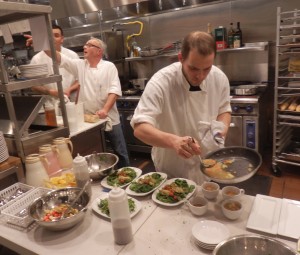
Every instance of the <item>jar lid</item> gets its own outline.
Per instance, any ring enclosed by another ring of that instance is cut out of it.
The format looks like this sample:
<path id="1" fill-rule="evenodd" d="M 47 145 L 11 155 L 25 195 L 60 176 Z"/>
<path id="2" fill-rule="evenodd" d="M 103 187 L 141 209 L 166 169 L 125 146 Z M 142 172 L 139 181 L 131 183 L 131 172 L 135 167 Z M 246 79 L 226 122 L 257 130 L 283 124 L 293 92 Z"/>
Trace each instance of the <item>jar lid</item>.
<path id="1" fill-rule="evenodd" d="M 25 159 L 25 163 L 30 164 L 35 163 L 39 161 L 40 161 L 40 155 L 38 154 L 32 154 L 28 155 Z"/>
<path id="2" fill-rule="evenodd" d="M 51 152 L 52 150 L 52 145 L 50 144 L 43 144 L 45 145 L 41 145 L 39 148 L 39 151 L 42 153 Z"/>

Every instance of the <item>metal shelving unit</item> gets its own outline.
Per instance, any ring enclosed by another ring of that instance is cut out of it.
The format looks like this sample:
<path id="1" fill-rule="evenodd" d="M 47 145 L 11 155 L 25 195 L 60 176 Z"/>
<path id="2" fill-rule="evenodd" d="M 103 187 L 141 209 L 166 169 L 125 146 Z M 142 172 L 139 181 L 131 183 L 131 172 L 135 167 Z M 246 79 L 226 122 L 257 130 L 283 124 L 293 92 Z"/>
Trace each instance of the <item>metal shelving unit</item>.
<path id="1" fill-rule="evenodd" d="M 289 165 L 300 166 L 300 113 L 298 108 L 294 109 L 289 107 L 293 102 L 295 106 L 300 105 L 300 72 L 291 67 L 291 61 L 292 59 L 300 62 L 300 10 L 286 11 L 282 11 L 281 7 L 277 7 L 276 49 L 276 63 L 275 76 L 274 109 L 273 147 L 272 164 L 274 175 L 281 175 L 280 165 Z"/>
<path id="2" fill-rule="evenodd" d="M 15 144 L 18 156 L 24 160 L 25 156 L 24 151 L 24 141 L 28 143 L 28 133 L 23 126 L 19 125 L 13 100 L 13 92 L 23 89 L 38 85 L 43 85 L 56 82 L 58 86 L 59 97 L 61 104 L 61 108 L 64 125 L 47 132 L 46 136 L 50 139 L 52 135 L 60 136 L 65 134 L 69 134 L 68 124 L 66 110 L 64 100 L 63 90 L 61 81 L 62 79 L 60 75 L 56 58 L 54 42 L 52 31 L 50 12 L 51 13 L 53 9 L 49 6 L 32 4 L 11 2 L 0 2 L 0 23 L 1 25 L 23 20 L 39 16 L 44 17 L 46 23 L 48 36 L 50 43 L 50 49 L 52 54 L 54 75 L 48 77 L 21 81 L 11 81 L 8 77 L 2 56 L 2 50 L 0 47 L 0 93 L 4 94 L 10 120 L 12 122 L 12 126 L 15 142 Z M 27 127 L 29 123 L 25 123 Z M 38 141 L 41 137 L 37 137 Z"/>

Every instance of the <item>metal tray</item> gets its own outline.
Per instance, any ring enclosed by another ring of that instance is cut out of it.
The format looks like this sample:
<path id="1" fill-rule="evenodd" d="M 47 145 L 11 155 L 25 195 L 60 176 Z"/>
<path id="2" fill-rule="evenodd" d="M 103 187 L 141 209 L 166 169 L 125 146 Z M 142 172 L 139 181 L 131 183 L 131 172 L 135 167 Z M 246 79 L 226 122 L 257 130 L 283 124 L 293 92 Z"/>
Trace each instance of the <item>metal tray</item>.
<path id="1" fill-rule="evenodd" d="M 234 175 L 235 177 L 231 179 L 224 179 L 214 178 L 209 176 L 204 172 L 205 168 L 201 167 L 200 168 L 203 174 L 209 179 L 219 183 L 230 184 L 238 183 L 246 180 L 252 177 L 256 173 L 260 166 L 262 162 L 262 158 L 260 154 L 256 151 L 252 149 L 245 147 L 241 147 L 235 146 L 233 147 L 228 147 L 217 150 L 206 155 L 205 159 L 214 159 L 218 161 L 221 161 L 233 159 L 234 160 L 232 164 L 230 164 L 226 170 Z M 249 172 L 249 167 L 251 164 L 251 169 Z"/>

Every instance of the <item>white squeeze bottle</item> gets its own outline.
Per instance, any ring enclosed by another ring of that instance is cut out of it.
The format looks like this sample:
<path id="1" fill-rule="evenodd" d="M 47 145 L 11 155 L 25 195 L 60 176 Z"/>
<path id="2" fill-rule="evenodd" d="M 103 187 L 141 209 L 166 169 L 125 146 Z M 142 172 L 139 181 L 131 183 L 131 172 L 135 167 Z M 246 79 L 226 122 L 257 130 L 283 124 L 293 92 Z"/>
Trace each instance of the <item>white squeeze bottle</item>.
<path id="1" fill-rule="evenodd" d="M 114 235 L 115 242 L 120 245 L 125 245 L 132 241 L 133 238 L 131 221 L 129 207 L 128 203 L 128 199 L 125 191 L 119 187 L 114 187 L 109 193 L 108 199 L 108 203 L 110 214 L 111 221 Z"/>
<path id="2" fill-rule="evenodd" d="M 79 152 L 75 158 L 74 157 L 73 164 L 73 170 L 75 177 L 77 185 L 78 186 L 76 187 L 83 188 L 86 182 L 88 181 L 89 183 L 86 187 L 87 193 L 88 191 L 89 196 L 91 196 L 91 189 L 90 178 L 87 161 L 86 160 L 85 158 L 79 155 Z"/>

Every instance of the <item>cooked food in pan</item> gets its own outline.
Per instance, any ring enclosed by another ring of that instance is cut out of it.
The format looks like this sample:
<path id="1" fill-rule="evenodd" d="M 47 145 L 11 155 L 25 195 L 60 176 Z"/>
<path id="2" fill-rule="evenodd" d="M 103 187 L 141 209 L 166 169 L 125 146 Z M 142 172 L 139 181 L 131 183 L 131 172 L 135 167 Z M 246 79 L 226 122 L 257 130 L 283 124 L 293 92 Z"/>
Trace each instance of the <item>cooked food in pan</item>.
<path id="1" fill-rule="evenodd" d="M 211 163 L 211 162 L 215 161 L 215 164 L 211 164 L 207 167 L 205 167 L 204 172 L 210 177 L 220 179 L 231 179 L 235 177 L 231 172 L 225 170 L 227 169 L 229 165 L 230 165 L 235 161 L 232 159 L 228 159 L 221 161 L 217 161 L 213 159 L 206 159 L 202 161 L 207 161 Z M 206 163 L 204 163 L 204 166 L 206 166 Z"/>

